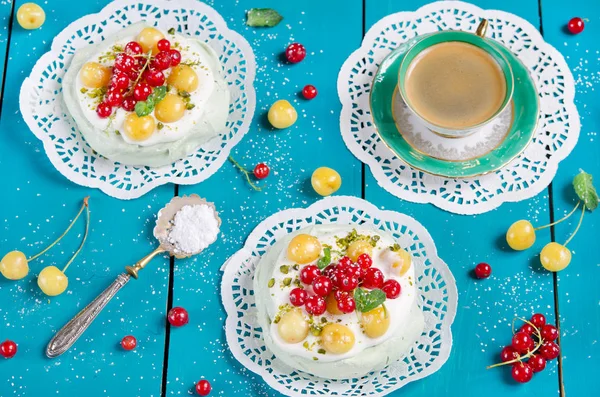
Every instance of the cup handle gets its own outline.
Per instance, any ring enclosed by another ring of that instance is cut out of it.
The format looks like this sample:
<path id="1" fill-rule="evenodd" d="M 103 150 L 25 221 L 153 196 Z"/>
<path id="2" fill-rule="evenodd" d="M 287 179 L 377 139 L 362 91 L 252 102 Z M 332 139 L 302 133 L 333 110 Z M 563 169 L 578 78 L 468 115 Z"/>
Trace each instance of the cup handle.
<path id="1" fill-rule="evenodd" d="M 481 19 L 481 21 L 479 25 L 476 30 L 476 35 L 483 38 L 484 36 L 485 38 L 486 34 L 488 26 L 488 20 L 486 19 Z"/>

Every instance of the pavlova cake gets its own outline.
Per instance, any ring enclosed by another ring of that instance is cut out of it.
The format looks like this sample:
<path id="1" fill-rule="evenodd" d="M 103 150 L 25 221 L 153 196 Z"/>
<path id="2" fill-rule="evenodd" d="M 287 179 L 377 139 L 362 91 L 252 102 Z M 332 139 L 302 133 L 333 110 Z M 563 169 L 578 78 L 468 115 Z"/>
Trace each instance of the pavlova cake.
<path id="1" fill-rule="evenodd" d="M 267 347 L 281 360 L 291 367 L 323 378 L 342 379 L 361 376 L 384 367 L 408 354 L 424 328 L 424 318 L 418 304 L 418 293 L 415 283 L 415 273 L 410 254 L 396 243 L 392 236 L 368 228 L 337 225 L 317 225 L 296 232 L 277 241 L 261 259 L 255 273 L 254 288 L 259 321 Z"/>
<path id="2" fill-rule="evenodd" d="M 173 29 L 165 31 L 138 22 L 108 37 L 102 42 L 88 46 L 76 52 L 63 79 L 63 98 L 69 112 L 88 144 L 98 153 L 114 161 L 130 165 L 155 167 L 169 164 L 192 153 L 200 146 L 224 130 L 229 111 L 229 94 L 217 54 L 205 43 L 195 38 L 179 34 Z"/>

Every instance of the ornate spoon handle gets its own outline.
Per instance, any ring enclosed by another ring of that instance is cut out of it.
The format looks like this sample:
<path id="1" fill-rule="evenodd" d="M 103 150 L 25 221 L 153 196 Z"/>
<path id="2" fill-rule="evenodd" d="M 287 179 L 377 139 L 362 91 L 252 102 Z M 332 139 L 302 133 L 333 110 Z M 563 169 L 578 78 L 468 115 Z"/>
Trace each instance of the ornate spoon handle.
<path id="1" fill-rule="evenodd" d="M 130 274 L 121 273 L 111 285 L 107 288 L 93 301 L 83 309 L 59 331 L 56 334 L 49 343 L 46 350 L 46 355 L 50 358 L 55 358 L 67 351 L 79 338 L 85 331 L 98 315 L 122 287 L 126 285 L 130 279 Z"/>

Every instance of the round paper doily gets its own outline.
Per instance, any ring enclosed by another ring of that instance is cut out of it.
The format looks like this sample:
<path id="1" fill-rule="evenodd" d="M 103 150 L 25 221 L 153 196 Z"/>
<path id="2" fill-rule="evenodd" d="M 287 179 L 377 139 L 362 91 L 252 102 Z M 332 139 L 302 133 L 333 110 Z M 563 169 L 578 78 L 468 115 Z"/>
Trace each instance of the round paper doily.
<path id="1" fill-rule="evenodd" d="M 25 79 L 20 92 L 20 110 L 26 122 L 35 135 L 43 142 L 45 152 L 56 169 L 73 182 L 85 186 L 99 188 L 108 195 L 122 199 L 131 199 L 139 197 L 156 187 L 170 182 L 181 184 L 196 184 L 210 177 L 226 160 L 232 147 L 236 145 L 248 130 L 256 105 L 255 92 L 253 86 L 256 67 L 254 55 L 248 42 L 239 34 L 229 29 L 221 16 L 212 8 L 195 0 L 120 0 L 109 4 L 98 13 L 85 16 L 73 22 L 54 39 L 50 51 L 43 55 L 35 65 L 29 77 Z M 194 153 L 168 166 L 158 168 L 125 166 L 102 157 L 95 153 L 83 139 L 63 104 L 61 80 L 75 51 L 90 44 L 100 42 L 106 36 L 140 20 L 167 30 L 172 27 L 206 42 L 216 51 L 223 66 L 223 73 L 229 85 L 231 100 L 226 131 L 203 145 Z"/>
<path id="2" fill-rule="evenodd" d="M 227 313 L 226 334 L 229 349 L 240 363 L 263 378 L 271 387 L 288 396 L 384 396 L 408 383 L 432 374 L 444 364 L 449 356 L 452 344 L 451 326 L 457 310 L 457 292 L 455 280 L 448 267 L 438 256 L 435 245 L 426 229 L 413 218 L 393 211 L 384 211 L 361 199 L 347 196 L 336 196 L 323 199 L 305 209 L 290 209 L 274 214 L 259 224 L 249 236 L 243 248 L 232 256 L 223 267 L 224 273 L 221 288 L 222 300 Z M 348 224 L 364 224 L 389 233 L 412 254 L 419 295 L 419 302 L 425 316 L 425 330 L 410 352 L 403 360 L 392 363 L 382 371 L 371 373 L 359 379 L 347 380 L 326 380 L 289 368 L 268 351 L 262 338 L 262 330 L 257 322 L 253 286 L 254 270 L 262 255 L 281 237 L 310 225 L 327 223 Z"/>
<path id="3" fill-rule="evenodd" d="M 562 55 L 544 40 L 536 28 L 522 18 L 502 11 L 484 10 L 470 4 L 456 1 L 432 2 L 414 12 L 402 12 L 387 16 L 378 22 L 368 31 L 360 47 L 344 63 L 338 76 L 338 93 L 342 106 L 340 122 L 341 131 L 345 144 L 357 158 L 369 166 L 379 185 L 399 198 L 418 203 L 431 203 L 444 210 L 459 214 L 480 214 L 496 208 L 504 202 L 515 202 L 535 196 L 548 186 L 556 173 L 559 162 L 571 152 L 579 137 L 580 123 L 578 112 L 573 102 L 575 89 L 573 78 Z M 488 36 L 500 42 L 516 54 L 529 70 L 538 90 L 540 101 L 540 117 L 534 139 L 524 152 L 502 169 L 484 176 L 457 180 L 429 175 L 408 166 L 393 154 L 378 137 L 369 109 L 369 97 L 372 81 L 382 60 L 403 42 L 422 34 L 450 29 L 474 32 L 481 18 L 489 20 Z"/>

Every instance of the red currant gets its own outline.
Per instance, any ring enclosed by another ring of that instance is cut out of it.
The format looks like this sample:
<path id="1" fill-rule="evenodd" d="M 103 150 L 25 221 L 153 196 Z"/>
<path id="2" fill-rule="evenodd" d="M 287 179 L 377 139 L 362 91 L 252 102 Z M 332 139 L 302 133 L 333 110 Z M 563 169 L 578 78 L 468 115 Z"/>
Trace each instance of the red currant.
<path id="1" fill-rule="evenodd" d="M 308 100 L 314 99 L 317 95 L 317 89 L 312 85 L 307 85 L 303 88 L 302 93 L 303 97 Z"/>
<path id="2" fill-rule="evenodd" d="M 121 345 L 123 349 L 129 351 L 134 349 L 137 345 L 137 341 L 135 337 L 130 335 L 124 337 L 121 341 Z"/>
<path id="3" fill-rule="evenodd" d="M 371 257 L 368 254 L 364 253 L 357 258 L 357 263 L 361 268 L 366 269 L 370 267 L 371 267 L 373 262 Z"/>
<path id="4" fill-rule="evenodd" d="M 558 337 L 558 331 L 556 327 L 550 324 L 547 324 L 542 327 L 541 332 L 542 339 L 546 341 L 555 341 Z"/>
<path id="5" fill-rule="evenodd" d="M 338 287 L 341 291 L 348 292 L 352 291 L 357 288 L 359 283 L 358 278 L 351 275 L 347 274 L 340 270 L 337 270 L 335 276 L 334 275 Z"/>
<path id="6" fill-rule="evenodd" d="M 507 362 L 515 359 L 519 357 L 519 355 L 512 346 L 507 346 L 502 349 L 502 350 L 500 354 L 502 362 Z"/>
<path id="7" fill-rule="evenodd" d="M 353 277 L 360 278 L 362 274 L 362 272 L 360 266 L 356 265 L 353 264 L 353 265 L 348 266 L 341 271 L 345 272 L 343 273 Z"/>
<path id="8" fill-rule="evenodd" d="M 308 285 L 312 284 L 312 283 L 316 277 L 320 276 L 321 274 L 317 266 L 313 265 L 308 265 L 304 267 L 300 270 L 299 278 L 300 276 L 300 281 Z"/>
<path id="9" fill-rule="evenodd" d="M 0 343 L 0 356 L 4 357 L 5 359 L 9 359 L 15 356 L 17 352 L 17 347 L 16 343 L 10 340 L 3 341 L 5 342 Z"/>
<path id="10" fill-rule="evenodd" d="M 532 338 L 529 334 L 522 332 L 518 332 L 513 335 L 512 342 L 512 347 L 519 353 L 523 354 L 533 349 L 534 345 L 534 342 Z"/>
<path id="11" fill-rule="evenodd" d="M 200 380 L 195 386 L 196 393 L 201 396 L 205 396 L 209 395 L 212 389 L 210 382 L 206 380 Z"/>
<path id="12" fill-rule="evenodd" d="M 253 171 L 254 175 L 257 179 L 262 179 L 266 178 L 269 174 L 270 170 L 268 166 L 264 163 L 260 163 L 255 166 L 255 167 Z"/>
<path id="13" fill-rule="evenodd" d="M 117 71 L 117 72 L 112 75 L 110 83 L 110 86 L 115 89 L 120 90 L 126 89 L 129 85 L 130 80 L 126 73 L 121 73 Z"/>
<path id="14" fill-rule="evenodd" d="M 490 265 L 486 263 L 479 263 L 475 268 L 474 273 L 475 271 L 475 276 L 479 279 L 483 279 L 488 278 L 491 274 L 492 270 Z"/>
<path id="15" fill-rule="evenodd" d="M 379 269 L 371 267 L 371 268 L 366 269 L 363 281 L 363 287 L 369 289 L 373 289 L 382 288 L 384 282 L 384 278 L 383 274 Z"/>
<path id="16" fill-rule="evenodd" d="M 354 298 L 349 294 L 345 293 L 340 296 L 340 297 L 337 301 L 337 306 L 339 310 L 343 313 L 353 313 L 356 307 L 356 304 Z"/>
<path id="17" fill-rule="evenodd" d="M 137 55 L 142 54 L 143 50 L 141 46 L 138 42 L 132 41 L 128 43 L 127 43 L 125 47 L 125 51 L 130 54 L 133 55 Z"/>
<path id="18" fill-rule="evenodd" d="M 539 372 L 545 369 L 546 365 L 546 359 L 540 354 L 535 354 L 531 356 L 527 362 L 531 367 L 534 373 Z"/>
<path id="19" fill-rule="evenodd" d="M 173 67 L 179 65 L 181 61 L 181 54 L 178 50 L 174 49 L 171 49 L 169 52 L 171 59 L 171 66 Z"/>
<path id="20" fill-rule="evenodd" d="M 114 66 L 115 69 L 118 70 L 126 72 L 130 71 L 135 67 L 136 63 L 136 62 L 133 57 L 124 53 L 120 53 L 116 55 Z"/>
<path id="21" fill-rule="evenodd" d="M 152 92 L 152 90 L 149 84 L 145 82 L 138 82 L 134 89 L 133 94 L 134 99 L 137 101 L 145 101 Z"/>
<path id="22" fill-rule="evenodd" d="M 539 349 L 539 353 L 547 360 L 552 360 L 557 358 L 560 354 L 560 349 L 558 345 L 554 342 L 550 341 L 545 341 L 541 346 Z"/>
<path id="23" fill-rule="evenodd" d="M 314 293 L 319 296 L 324 297 L 330 293 L 332 289 L 332 282 L 328 277 L 324 276 L 317 276 L 313 281 L 312 285 Z"/>
<path id="24" fill-rule="evenodd" d="M 523 332 L 529 335 L 533 335 L 535 332 L 535 330 L 533 326 L 527 323 L 525 323 L 520 329 L 520 330 L 518 331 Z"/>
<path id="25" fill-rule="evenodd" d="M 536 313 L 531 317 L 530 321 L 533 325 L 539 329 L 541 329 L 546 323 L 546 319 L 544 315 L 542 314 Z"/>
<path id="26" fill-rule="evenodd" d="M 397 299 L 401 292 L 401 286 L 398 281 L 391 279 L 386 281 L 385 281 L 381 289 L 383 290 L 383 291 L 386 295 L 387 299 Z"/>
<path id="27" fill-rule="evenodd" d="M 188 312 L 184 308 L 180 307 L 175 307 L 168 311 L 168 320 L 170 324 L 176 327 L 182 326 L 188 323 L 189 319 Z"/>
<path id="28" fill-rule="evenodd" d="M 111 106 L 120 106 L 123 101 L 123 95 L 120 90 L 114 89 L 109 89 L 107 93 L 105 98 L 104 101 Z"/>
<path id="29" fill-rule="evenodd" d="M 341 258 L 340 258 L 338 262 L 338 266 L 341 268 L 343 268 L 351 265 L 352 263 L 351 259 L 349 257 L 345 256 Z"/>
<path id="30" fill-rule="evenodd" d="M 568 22 L 568 26 L 567 26 L 570 33 L 574 34 L 578 34 L 582 32 L 583 31 L 585 26 L 583 18 L 575 17 Z"/>
<path id="31" fill-rule="evenodd" d="M 291 292 L 290 290 L 289 298 L 292 305 L 297 307 L 302 306 L 304 305 L 308 297 L 308 295 L 307 291 L 301 288 L 294 288 Z"/>
<path id="32" fill-rule="evenodd" d="M 533 375 L 533 371 L 531 366 L 527 363 L 518 362 L 513 364 L 512 369 L 512 376 L 514 380 L 520 383 L 527 383 L 532 379 Z"/>
<path id="33" fill-rule="evenodd" d="M 144 78 L 147 83 L 152 87 L 156 87 L 161 86 L 163 85 L 165 81 L 165 77 L 162 71 L 155 70 L 151 69 L 150 69 L 144 72 Z"/>
<path id="34" fill-rule="evenodd" d="M 285 52 L 286 57 L 289 62 L 293 63 L 297 63 L 301 61 L 305 58 L 306 54 L 306 52 L 305 48 L 302 44 L 296 43 L 291 43 L 287 48 Z"/>
<path id="35" fill-rule="evenodd" d="M 166 51 L 160 51 L 155 57 L 151 64 L 152 68 L 162 71 L 163 70 L 165 70 L 171 66 L 171 59 L 170 52 Z"/>
<path id="36" fill-rule="evenodd" d="M 157 49 L 160 51 L 169 51 L 171 47 L 170 46 L 170 41 L 166 39 L 162 39 L 157 42 Z"/>
<path id="37" fill-rule="evenodd" d="M 312 315 L 322 315 L 326 310 L 326 304 L 325 300 L 321 297 L 317 296 L 312 296 L 307 299 L 305 304 L 305 308 L 308 313 Z"/>
<path id="38" fill-rule="evenodd" d="M 121 105 L 123 109 L 124 109 L 131 112 L 135 110 L 135 106 L 137 102 L 132 96 L 129 96 L 125 97 Z"/>
<path id="39" fill-rule="evenodd" d="M 336 266 L 332 264 L 330 264 L 322 271 L 323 275 L 324 275 L 333 281 L 333 275 L 336 269 Z"/>
<path id="40" fill-rule="evenodd" d="M 105 102 L 101 102 L 97 107 L 96 111 L 99 117 L 104 118 L 105 118 L 109 117 L 112 113 L 112 106 Z"/>

